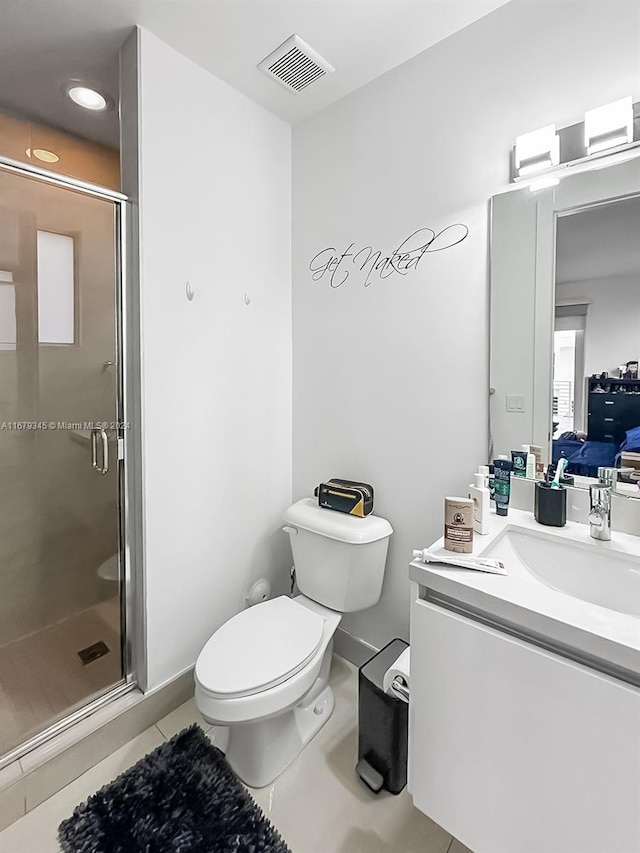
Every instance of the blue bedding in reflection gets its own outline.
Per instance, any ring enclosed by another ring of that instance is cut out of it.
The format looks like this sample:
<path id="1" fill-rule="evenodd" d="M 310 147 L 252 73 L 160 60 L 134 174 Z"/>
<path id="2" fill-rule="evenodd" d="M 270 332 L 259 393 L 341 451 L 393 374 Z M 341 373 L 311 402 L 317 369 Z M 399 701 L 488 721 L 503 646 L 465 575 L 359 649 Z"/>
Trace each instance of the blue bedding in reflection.
<path id="1" fill-rule="evenodd" d="M 575 440 L 561 437 L 553 441 L 552 452 L 552 460 L 555 464 L 560 458 L 564 457 L 568 459 L 567 473 L 590 477 L 596 477 L 598 467 L 619 467 L 621 453 L 625 451 L 630 452 L 640 452 L 640 426 L 627 431 L 625 441 L 620 445 L 601 442 Z"/>

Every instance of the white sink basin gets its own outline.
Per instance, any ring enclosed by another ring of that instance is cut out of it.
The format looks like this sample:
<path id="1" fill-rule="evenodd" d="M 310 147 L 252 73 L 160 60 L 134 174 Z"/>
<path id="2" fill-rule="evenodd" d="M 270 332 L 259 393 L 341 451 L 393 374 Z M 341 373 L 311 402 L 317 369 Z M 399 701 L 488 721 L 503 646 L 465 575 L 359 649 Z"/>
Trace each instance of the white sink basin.
<path id="1" fill-rule="evenodd" d="M 507 526 L 481 555 L 498 558 L 504 561 L 511 575 L 524 571 L 547 586 L 582 600 L 628 615 L 640 617 L 640 565 L 637 557 L 615 551 L 596 541 L 585 543 L 564 539 L 549 532 L 542 532 Z"/>
<path id="2" fill-rule="evenodd" d="M 563 528 L 544 527 L 536 523 L 532 513 L 511 508 L 507 518 L 491 516 L 487 535 L 473 537 L 473 555 L 491 557 L 505 561 L 508 575 L 490 574 L 447 565 L 443 538 L 429 548 L 445 559 L 445 564 L 412 562 L 409 577 L 418 584 L 419 596 L 471 618 L 489 619 L 488 624 L 518 630 L 518 635 L 565 657 L 640 687 L 640 537 L 614 531 L 610 543 L 593 540 L 589 534 L 589 526 L 571 521 Z"/>

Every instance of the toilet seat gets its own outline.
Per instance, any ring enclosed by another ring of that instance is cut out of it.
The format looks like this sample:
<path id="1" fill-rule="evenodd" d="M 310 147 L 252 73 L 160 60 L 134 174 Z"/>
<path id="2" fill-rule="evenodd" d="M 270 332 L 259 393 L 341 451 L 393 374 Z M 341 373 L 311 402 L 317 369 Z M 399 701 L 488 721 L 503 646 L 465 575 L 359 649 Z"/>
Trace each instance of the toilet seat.
<path id="1" fill-rule="evenodd" d="M 224 699 L 236 698 L 256 694 L 282 683 L 303 669 L 316 654 L 323 638 L 324 620 L 322 616 L 284 595 L 240 612 L 222 625 L 206 644 L 196 663 L 196 679 L 203 690 L 212 697 Z"/>

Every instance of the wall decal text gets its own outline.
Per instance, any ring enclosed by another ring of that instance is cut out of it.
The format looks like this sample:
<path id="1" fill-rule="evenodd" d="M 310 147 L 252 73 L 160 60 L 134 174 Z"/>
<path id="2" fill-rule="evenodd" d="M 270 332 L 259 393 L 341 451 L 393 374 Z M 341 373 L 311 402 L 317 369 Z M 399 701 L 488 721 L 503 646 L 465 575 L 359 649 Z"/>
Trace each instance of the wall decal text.
<path id="1" fill-rule="evenodd" d="M 338 288 L 345 284 L 354 273 L 365 287 L 371 286 L 375 278 L 386 279 L 394 275 L 406 276 L 412 271 L 417 269 L 424 256 L 428 253 L 448 249 L 460 243 L 468 236 L 469 230 L 466 225 L 455 223 L 437 232 L 430 228 L 422 228 L 415 231 L 406 238 L 390 253 L 386 254 L 369 246 L 358 249 L 352 241 L 342 253 L 334 247 L 326 247 L 315 255 L 309 264 L 314 282 L 327 278 L 332 288 Z"/>

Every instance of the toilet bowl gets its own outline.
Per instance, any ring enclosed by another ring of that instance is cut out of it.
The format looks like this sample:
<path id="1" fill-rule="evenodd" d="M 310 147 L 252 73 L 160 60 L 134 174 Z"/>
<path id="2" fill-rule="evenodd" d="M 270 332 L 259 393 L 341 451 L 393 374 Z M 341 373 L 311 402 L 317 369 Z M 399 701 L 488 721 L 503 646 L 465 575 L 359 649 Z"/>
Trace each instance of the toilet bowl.
<path id="1" fill-rule="evenodd" d="M 229 727 L 226 758 L 238 776 L 250 787 L 262 787 L 269 784 L 288 766 L 330 717 L 334 707 L 333 694 L 328 682 L 334 634 L 342 615 L 300 595 L 293 599 L 283 596 L 257 605 L 236 615 L 222 626 L 206 644 L 196 663 L 196 704 L 204 719 L 217 726 Z"/>
<path id="2" fill-rule="evenodd" d="M 269 784 L 288 766 L 331 716 L 335 701 L 328 683 L 334 634 L 343 614 L 372 607 L 380 598 L 389 538 L 393 531 L 387 520 L 371 515 L 361 518 L 320 508 L 315 500 L 306 498 L 295 503 L 284 513 L 285 531 L 290 536 L 298 588 L 302 594 L 293 599 L 283 596 L 257 604 L 232 617 L 215 632 L 199 655 L 195 669 L 195 703 L 204 718 L 213 725 L 225 727 L 228 738 L 225 754 L 230 765 L 247 785 L 258 788 Z"/>

